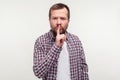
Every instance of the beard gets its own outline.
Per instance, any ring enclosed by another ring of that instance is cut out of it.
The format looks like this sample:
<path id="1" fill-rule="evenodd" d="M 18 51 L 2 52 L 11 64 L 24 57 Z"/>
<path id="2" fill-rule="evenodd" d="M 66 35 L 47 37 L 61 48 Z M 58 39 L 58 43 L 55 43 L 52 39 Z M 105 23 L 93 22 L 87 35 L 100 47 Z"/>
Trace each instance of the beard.
<path id="1" fill-rule="evenodd" d="M 51 29 L 51 30 L 53 33 L 54 37 L 58 36 L 57 35 L 57 29 Z M 66 33 L 66 29 L 62 28 L 60 30 L 60 34 L 65 34 Z"/>

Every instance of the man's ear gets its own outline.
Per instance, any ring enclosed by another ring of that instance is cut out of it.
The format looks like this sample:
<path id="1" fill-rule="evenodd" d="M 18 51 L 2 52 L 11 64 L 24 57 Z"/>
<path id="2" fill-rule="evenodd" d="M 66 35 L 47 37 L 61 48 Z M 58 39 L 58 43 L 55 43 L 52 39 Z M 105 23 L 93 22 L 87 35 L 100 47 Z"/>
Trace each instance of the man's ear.
<path id="1" fill-rule="evenodd" d="M 70 19 L 68 19 L 68 24 L 70 21 Z"/>
<path id="2" fill-rule="evenodd" d="M 49 17 L 49 21 L 50 23 L 50 19 Z"/>

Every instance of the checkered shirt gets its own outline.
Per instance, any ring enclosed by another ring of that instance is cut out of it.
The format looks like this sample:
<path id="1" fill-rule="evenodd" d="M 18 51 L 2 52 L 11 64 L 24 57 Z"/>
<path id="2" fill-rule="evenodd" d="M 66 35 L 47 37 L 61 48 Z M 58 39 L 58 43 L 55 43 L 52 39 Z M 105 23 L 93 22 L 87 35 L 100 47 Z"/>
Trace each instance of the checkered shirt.
<path id="1" fill-rule="evenodd" d="M 55 43 L 55 38 L 50 30 L 48 33 L 46 33 L 38 38 L 35 43 L 34 48 L 34 56 L 33 65 L 33 69 L 35 76 L 39 77 L 37 78 L 42 78 L 44 80 L 56 80 L 58 61 L 59 56 L 62 49 L 62 48 L 57 47 Z M 88 73 L 88 67 L 86 63 L 85 56 L 81 42 L 78 37 L 72 34 L 67 32 L 66 34 L 67 40 L 66 39 L 68 51 L 69 52 L 70 66 L 70 74 L 71 80 L 89 80 Z"/>

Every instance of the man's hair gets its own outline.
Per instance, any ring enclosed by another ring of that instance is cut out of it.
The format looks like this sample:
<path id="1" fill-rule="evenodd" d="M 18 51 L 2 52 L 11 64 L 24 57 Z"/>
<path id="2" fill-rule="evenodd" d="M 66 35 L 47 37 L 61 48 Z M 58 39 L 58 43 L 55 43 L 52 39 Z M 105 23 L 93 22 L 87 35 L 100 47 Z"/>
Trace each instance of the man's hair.
<path id="1" fill-rule="evenodd" d="M 70 19 L 70 12 L 69 7 L 65 4 L 61 3 L 57 3 L 53 5 L 52 5 L 50 9 L 49 10 L 49 19 L 51 16 L 51 11 L 54 10 L 66 8 L 68 12 L 68 19 Z"/>

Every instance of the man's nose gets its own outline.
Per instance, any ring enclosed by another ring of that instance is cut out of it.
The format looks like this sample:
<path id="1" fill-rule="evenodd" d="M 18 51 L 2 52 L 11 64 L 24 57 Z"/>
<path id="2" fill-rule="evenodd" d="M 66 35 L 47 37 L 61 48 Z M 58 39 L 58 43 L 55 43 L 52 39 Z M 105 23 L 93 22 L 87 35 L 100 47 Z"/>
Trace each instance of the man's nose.
<path id="1" fill-rule="evenodd" d="M 57 21 L 57 24 L 61 24 L 61 20 L 59 18 Z"/>

